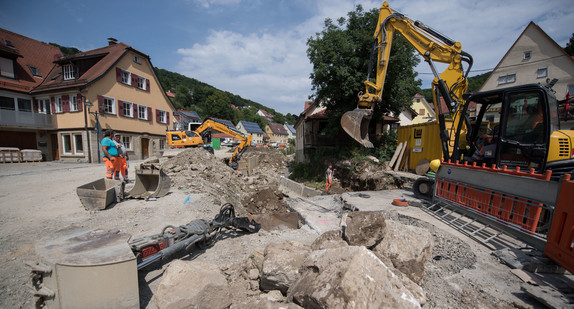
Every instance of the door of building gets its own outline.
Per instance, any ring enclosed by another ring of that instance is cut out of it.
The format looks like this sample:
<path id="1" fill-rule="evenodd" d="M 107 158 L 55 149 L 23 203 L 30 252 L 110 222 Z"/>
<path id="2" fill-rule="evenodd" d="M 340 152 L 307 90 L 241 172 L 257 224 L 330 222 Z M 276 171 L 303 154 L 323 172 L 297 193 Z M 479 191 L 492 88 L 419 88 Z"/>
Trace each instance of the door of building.
<path id="1" fill-rule="evenodd" d="M 141 141 L 141 147 L 142 159 L 146 159 L 149 158 L 149 139 L 145 138 L 142 138 Z"/>
<path id="2" fill-rule="evenodd" d="M 55 161 L 60 159 L 59 156 L 58 139 L 58 135 L 56 134 L 52 134 L 50 135 L 51 141 L 51 150 L 52 160 L 54 160 Z"/>

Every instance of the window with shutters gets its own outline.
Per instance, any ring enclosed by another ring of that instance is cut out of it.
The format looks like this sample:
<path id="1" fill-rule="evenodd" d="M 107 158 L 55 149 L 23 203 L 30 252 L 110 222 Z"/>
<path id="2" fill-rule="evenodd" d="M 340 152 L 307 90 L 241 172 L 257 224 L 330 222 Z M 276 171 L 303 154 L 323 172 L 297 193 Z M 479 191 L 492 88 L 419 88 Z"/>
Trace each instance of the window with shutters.
<path id="1" fill-rule="evenodd" d="M 127 71 L 123 70 L 121 72 L 121 79 L 122 83 L 127 84 L 131 84 L 131 73 Z"/>
<path id="2" fill-rule="evenodd" d="M 138 77 L 137 81 L 138 83 L 138 88 L 143 89 L 141 90 L 146 90 L 146 78 L 139 76 Z"/>
<path id="3" fill-rule="evenodd" d="M 57 113 L 63 113 L 63 105 L 62 98 L 61 96 L 57 96 L 56 98 L 55 96 L 54 112 Z"/>
<path id="4" fill-rule="evenodd" d="M 47 98 L 42 98 L 37 100 L 38 104 L 38 113 L 42 114 L 46 114 L 49 113 L 49 99 Z"/>
<path id="5" fill-rule="evenodd" d="M 63 66 L 63 76 L 64 80 L 71 80 L 75 79 L 75 74 L 74 67 L 72 64 L 68 64 Z"/>
<path id="6" fill-rule="evenodd" d="M 70 111 L 72 112 L 79 111 L 77 99 L 77 95 L 73 94 L 75 95 L 70 95 L 69 99 L 70 107 Z"/>
<path id="7" fill-rule="evenodd" d="M 163 123 L 167 123 L 166 111 L 158 110 L 158 122 Z"/>
<path id="8" fill-rule="evenodd" d="M 116 114 L 115 101 L 115 99 L 114 98 L 104 97 L 103 102 L 103 107 L 104 113 L 111 114 Z"/>
<path id="9" fill-rule="evenodd" d="M 138 105 L 138 118 L 141 119 L 146 120 L 148 119 L 147 114 L 147 106 L 143 105 Z"/>
<path id="10" fill-rule="evenodd" d="M 134 117 L 133 112 L 133 103 L 125 101 L 122 101 L 123 107 L 124 116 L 133 118 Z"/>

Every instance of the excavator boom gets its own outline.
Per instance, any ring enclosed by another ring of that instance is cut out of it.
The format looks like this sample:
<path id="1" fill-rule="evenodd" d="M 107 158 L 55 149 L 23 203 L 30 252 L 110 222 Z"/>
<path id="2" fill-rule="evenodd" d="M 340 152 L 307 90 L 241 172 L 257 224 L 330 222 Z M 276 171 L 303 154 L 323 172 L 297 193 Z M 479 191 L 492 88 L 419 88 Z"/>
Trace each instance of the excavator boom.
<path id="1" fill-rule="evenodd" d="M 391 9 L 386 1 L 381 5 L 377 26 L 375 30 L 371 61 L 377 56 L 375 82 L 370 81 L 369 74 L 365 83 L 365 92 L 359 94 L 359 100 L 357 108 L 344 114 L 341 120 L 341 126 L 350 136 L 366 147 L 373 147 L 368 135 L 368 130 L 374 107 L 381 101 L 390 55 L 394 32 L 400 34 L 411 44 L 430 66 L 435 76 L 432 86 L 434 97 L 434 104 L 437 116 L 442 114 L 440 110 L 440 96 L 444 99 L 447 104 L 450 113 L 455 114 L 454 119 L 459 122 L 463 117 L 460 110 L 462 95 L 466 92 L 467 86 L 466 76 L 472 65 L 472 59 L 470 55 L 462 51 L 461 44 L 452 40 L 432 29 L 417 21 L 413 21 L 401 14 Z M 449 64 L 448 68 L 439 75 L 434 66 L 433 62 L 445 63 Z M 467 74 L 464 73 L 462 65 L 463 61 L 468 63 Z M 448 146 L 442 148 L 448 152 Z M 373 62 L 368 67 L 373 68 Z"/>

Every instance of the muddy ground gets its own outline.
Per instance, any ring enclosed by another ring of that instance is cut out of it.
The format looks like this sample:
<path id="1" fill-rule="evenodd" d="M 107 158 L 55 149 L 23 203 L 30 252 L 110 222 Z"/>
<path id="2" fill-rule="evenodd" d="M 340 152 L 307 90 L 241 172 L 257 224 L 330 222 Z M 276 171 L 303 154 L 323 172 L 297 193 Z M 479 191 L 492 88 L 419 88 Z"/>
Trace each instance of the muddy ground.
<path id="1" fill-rule="evenodd" d="M 3 249 L 0 253 L 0 308 L 29 308 L 33 305 L 29 285 L 29 271 L 23 261 L 37 260 L 36 248 L 57 235 L 61 229 L 76 227 L 95 229 L 116 229 L 136 237 L 159 233 L 165 225 L 182 225 L 196 219 L 213 219 L 222 204 L 231 202 L 239 215 L 289 211 L 284 206 L 284 199 L 291 198 L 278 192 L 278 176 L 284 174 L 289 160 L 276 149 L 250 149 L 245 156 L 260 155 L 260 165 L 251 176 L 240 174 L 225 165 L 222 159 L 230 154 L 225 150 L 218 151 L 215 156 L 201 150 L 190 149 L 170 159 L 162 158 L 160 164 L 172 180 L 171 193 L 154 201 L 148 201 L 131 199 L 115 204 L 103 211 L 85 211 L 76 194 L 76 187 L 102 177 L 106 171 L 104 165 L 49 162 L 0 165 L 0 245 Z M 427 293 L 427 308 L 537 308 L 539 304 L 520 291 L 521 281 L 494 257 L 488 249 L 455 232 L 415 207 L 408 207 L 406 215 L 395 211 L 387 212 L 389 217 L 429 229 L 435 241 L 433 259 L 427 263 L 427 274 L 421 285 Z M 242 263 L 256 250 L 263 250 L 268 243 L 293 240 L 310 245 L 319 235 L 307 226 L 300 229 L 279 228 L 248 235 L 228 233 L 222 235 L 212 247 L 197 250 L 182 259 L 194 259 L 215 264 L 225 269 L 234 269 L 234 265 Z M 381 172 L 382 167 L 375 164 L 367 164 L 361 169 L 353 168 L 355 177 L 345 177 L 345 167 L 351 163 L 341 162 L 335 175 L 336 193 L 353 190 L 374 190 L 393 189 L 409 186 L 401 180 Z M 142 270 L 139 275 L 140 303 L 141 308 L 156 308 L 153 295 L 168 263 Z M 238 304 L 263 292 L 256 292 L 235 300 Z M 130 171 L 132 180 L 135 165 L 142 162 L 131 162 Z M 317 197 L 317 204 L 324 198 L 331 199 L 336 196 Z"/>

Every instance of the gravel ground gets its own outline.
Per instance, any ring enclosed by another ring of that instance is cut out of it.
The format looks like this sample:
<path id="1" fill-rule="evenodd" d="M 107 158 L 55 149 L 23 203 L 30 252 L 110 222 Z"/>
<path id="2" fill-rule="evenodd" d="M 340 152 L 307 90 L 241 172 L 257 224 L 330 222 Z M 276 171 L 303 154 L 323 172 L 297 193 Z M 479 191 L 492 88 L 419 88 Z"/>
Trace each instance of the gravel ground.
<path id="1" fill-rule="evenodd" d="M 127 200 L 103 211 L 85 211 L 76 194 L 76 187 L 103 177 L 105 170 L 104 165 L 43 162 L 20 164 L 0 164 L 0 244 L 3 249 L 0 255 L 0 274 L 3 279 L 0 283 L 0 308 L 28 308 L 32 306 L 29 284 L 29 269 L 24 265 L 24 261 L 37 259 L 35 248 L 54 237 L 58 230 L 72 226 L 96 229 L 116 229 L 129 234 L 134 238 L 159 233 L 164 226 L 185 224 L 196 219 L 214 219 L 226 196 L 218 196 L 211 191 L 213 185 L 225 186 L 229 179 L 214 179 L 206 190 L 184 186 L 199 179 L 176 179 L 169 194 L 155 201 Z M 435 241 L 433 260 L 427 263 L 427 274 L 421 284 L 428 296 L 427 308 L 529 308 L 539 306 L 520 291 L 520 281 L 484 247 L 452 230 L 415 207 L 407 207 L 400 211 L 388 211 L 389 218 L 429 229 Z M 263 249 L 268 243 L 294 240 L 307 244 L 312 243 L 318 235 L 307 227 L 297 230 L 280 229 L 235 237 L 221 237 L 213 246 L 194 255 L 186 257 L 227 267 L 232 264 L 244 261 L 255 249 Z M 140 307 L 145 308 L 155 308 L 153 294 L 168 264 L 140 273 Z M 257 187 L 251 187 L 258 181 L 231 174 L 225 177 L 238 177 L 252 184 L 243 187 L 235 180 L 231 181 L 245 191 L 236 200 L 252 201 L 244 197 L 257 196 Z M 139 162 L 131 162 L 130 173 L 134 176 L 134 166 Z M 176 172 L 171 178 L 179 177 Z M 256 191 L 249 192 L 250 187 Z"/>

